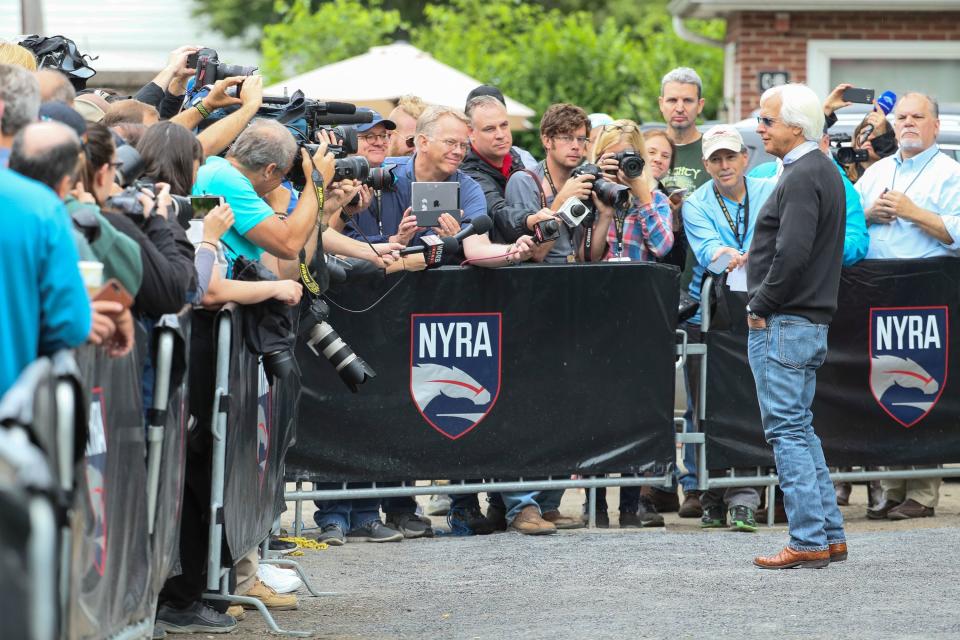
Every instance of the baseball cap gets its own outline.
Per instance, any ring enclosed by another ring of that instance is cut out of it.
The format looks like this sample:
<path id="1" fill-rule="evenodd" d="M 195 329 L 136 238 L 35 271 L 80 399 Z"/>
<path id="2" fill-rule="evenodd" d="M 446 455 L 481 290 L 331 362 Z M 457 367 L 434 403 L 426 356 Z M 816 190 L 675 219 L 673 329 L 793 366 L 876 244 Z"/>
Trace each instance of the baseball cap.
<path id="1" fill-rule="evenodd" d="M 87 123 L 96 123 L 101 121 L 110 106 L 106 99 L 95 93 L 86 93 L 77 96 L 74 101 L 74 108 L 84 119 Z"/>
<path id="2" fill-rule="evenodd" d="M 729 125 L 715 125 L 708 130 L 703 136 L 702 140 L 703 158 L 708 160 L 715 151 L 722 149 L 738 152 L 744 150 L 744 142 L 742 137 L 738 130 L 734 127 Z"/>
<path id="3" fill-rule="evenodd" d="M 373 115 L 373 120 L 368 123 L 359 124 L 355 125 L 356 131 L 360 133 L 366 132 L 378 124 L 382 124 L 388 130 L 396 130 L 396 124 L 391 120 L 383 118 L 377 111 L 369 110 Z"/>
<path id="4" fill-rule="evenodd" d="M 82 136 L 86 131 L 86 122 L 82 116 L 76 111 L 63 102 L 55 101 L 51 101 L 41 105 L 39 112 L 40 120 L 47 120 L 56 121 L 68 126 L 76 132 L 78 136 Z"/>
<path id="5" fill-rule="evenodd" d="M 605 113 L 593 113 L 588 115 L 591 129 L 606 125 L 613 124 L 614 120 L 611 116 Z"/>
<path id="6" fill-rule="evenodd" d="M 467 104 L 473 98 L 484 95 L 488 95 L 493 97 L 506 106 L 504 96 L 500 89 L 492 85 L 480 85 L 474 89 L 467 95 L 466 102 Z"/>

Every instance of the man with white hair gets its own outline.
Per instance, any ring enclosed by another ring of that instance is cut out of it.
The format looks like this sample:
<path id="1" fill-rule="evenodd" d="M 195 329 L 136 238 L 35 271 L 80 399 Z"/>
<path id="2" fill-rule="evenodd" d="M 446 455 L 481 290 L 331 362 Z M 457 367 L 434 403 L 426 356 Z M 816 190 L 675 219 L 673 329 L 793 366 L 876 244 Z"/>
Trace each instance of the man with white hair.
<path id="1" fill-rule="evenodd" d="M 932 97 L 918 93 L 906 93 L 896 103 L 894 128 L 900 148 L 898 152 L 871 165 L 855 185 L 865 206 L 870 242 L 867 259 L 913 259 L 960 255 L 960 164 L 941 152 L 936 140 L 939 130 L 938 104 Z M 868 518 L 897 520 L 934 516 L 941 480 L 936 478 L 881 482 L 884 500 L 866 511 Z"/>
<path id="2" fill-rule="evenodd" d="M 816 373 L 827 355 L 827 331 L 836 309 L 844 242 L 845 202 L 843 183 L 831 160 L 817 150 L 824 122 L 820 99 L 806 85 L 790 84 L 771 88 L 762 95 L 757 129 L 767 152 L 783 159 L 784 170 L 774 192 L 759 212 L 747 262 L 748 297 L 749 361 L 755 380 L 765 438 L 772 445 L 789 524 L 790 542 L 777 555 L 754 558 L 754 565 L 765 569 L 820 568 L 847 558 L 847 549 L 843 522 L 819 439 L 813 430 L 811 407 L 815 393 Z"/>

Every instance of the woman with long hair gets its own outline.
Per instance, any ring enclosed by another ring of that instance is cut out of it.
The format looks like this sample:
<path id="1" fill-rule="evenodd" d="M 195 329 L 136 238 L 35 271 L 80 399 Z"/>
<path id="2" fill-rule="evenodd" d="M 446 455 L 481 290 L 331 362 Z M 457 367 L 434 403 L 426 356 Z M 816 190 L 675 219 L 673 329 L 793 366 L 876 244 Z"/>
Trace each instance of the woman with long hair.
<path id="1" fill-rule="evenodd" d="M 873 111 L 855 128 L 851 138 L 853 148 L 867 151 L 867 160 L 844 166 L 848 178 L 854 183 L 861 177 L 866 170 L 876 162 L 895 153 L 898 147 L 893 128 L 882 112 Z M 868 126 L 873 127 L 865 137 L 863 133 Z"/>
<path id="2" fill-rule="evenodd" d="M 591 248 L 592 260 L 611 259 L 638 261 L 651 261 L 664 256 L 671 250 L 674 241 L 668 198 L 659 189 L 647 156 L 647 146 L 639 126 L 631 120 L 621 119 L 604 126 L 590 154 L 590 161 L 597 165 L 608 180 L 627 187 L 630 193 L 627 206 L 622 210 L 617 210 L 599 200 L 594 193 L 593 198 L 601 220 L 610 220 L 606 236 L 606 243 L 598 242 Z M 640 157 L 644 163 L 643 171 L 635 177 L 629 177 L 624 173 L 616 156 L 622 152 L 630 152 Z"/>

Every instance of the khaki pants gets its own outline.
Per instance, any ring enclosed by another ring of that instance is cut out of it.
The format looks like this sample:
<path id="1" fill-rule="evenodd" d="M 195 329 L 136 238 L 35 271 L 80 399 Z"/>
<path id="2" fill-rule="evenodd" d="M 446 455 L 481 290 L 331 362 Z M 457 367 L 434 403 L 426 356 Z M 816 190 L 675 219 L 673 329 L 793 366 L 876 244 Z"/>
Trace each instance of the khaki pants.
<path id="1" fill-rule="evenodd" d="M 252 587 L 256 580 L 259 561 L 258 549 L 255 549 L 239 560 L 236 565 L 236 588 L 234 593 L 237 595 L 245 595 Z"/>
<path id="2" fill-rule="evenodd" d="M 923 478 L 921 479 L 897 480 L 884 480 L 880 482 L 884 493 L 884 499 L 900 502 L 911 499 L 926 507 L 934 508 L 938 501 L 941 478 Z M 938 468 L 934 465 L 932 466 L 895 467 L 886 467 L 890 470 L 915 469 L 927 469 Z"/>

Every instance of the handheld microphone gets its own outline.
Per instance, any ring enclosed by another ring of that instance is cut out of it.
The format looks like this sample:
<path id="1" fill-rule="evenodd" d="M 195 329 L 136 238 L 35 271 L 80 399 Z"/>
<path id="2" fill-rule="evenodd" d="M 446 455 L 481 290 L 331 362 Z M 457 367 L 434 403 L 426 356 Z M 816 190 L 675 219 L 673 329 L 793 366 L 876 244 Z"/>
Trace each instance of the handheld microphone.
<path id="1" fill-rule="evenodd" d="M 885 115 L 889 115 L 893 109 L 897 100 L 896 94 L 889 90 L 882 93 L 878 99 L 877 97 L 877 105 Z"/>
<path id="2" fill-rule="evenodd" d="M 422 254 L 424 255 L 424 261 L 428 268 L 440 265 L 445 254 L 451 254 L 456 252 L 459 247 L 457 242 L 452 237 L 442 237 L 434 235 L 425 235 L 418 239 L 419 245 L 410 246 L 400 250 L 399 255 L 404 256 Z"/>
<path id="3" fill-rule="evenodd" d="M 489 216 L 484 214 L 475 217 L 468 223 L 461 228 L 461 229 L 453 238 L 458 244 L 462 244 L 463 240 L 473 235 L 480 235 L 486 233 L 492 229 L 493 225 L 492 221 Z"/>

